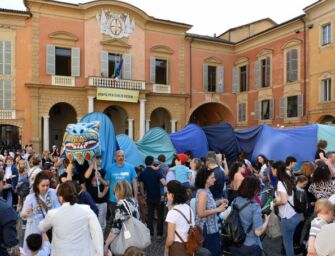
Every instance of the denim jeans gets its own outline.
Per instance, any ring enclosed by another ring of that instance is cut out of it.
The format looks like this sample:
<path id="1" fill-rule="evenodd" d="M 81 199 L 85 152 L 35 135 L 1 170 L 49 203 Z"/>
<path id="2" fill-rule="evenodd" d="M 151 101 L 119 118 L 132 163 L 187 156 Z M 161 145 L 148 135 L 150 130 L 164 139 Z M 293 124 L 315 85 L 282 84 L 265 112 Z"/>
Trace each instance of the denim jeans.
<path id="1" fill-rule="evenodd" d="M 293 240 L 294 233 L 297 226 L 301 221 L 301 215 L 297 213 L 289 219 L 285 218 L 282 218 L 281 221 L 281 228 L 284 246 L 286 254 L 286 256 L 293 256 L 295 255 L 294 251 Z"/>
<path id="2" fill-rule="evenodd" d="M 260 247 L 259 245 L 255 245 L 247 246 L 243 245 L 239 247 L 230 247 L 230 252 L 232 256 L 242 256 L 240 255 L 247 256 L 263 256 L 263 251 Z"/>

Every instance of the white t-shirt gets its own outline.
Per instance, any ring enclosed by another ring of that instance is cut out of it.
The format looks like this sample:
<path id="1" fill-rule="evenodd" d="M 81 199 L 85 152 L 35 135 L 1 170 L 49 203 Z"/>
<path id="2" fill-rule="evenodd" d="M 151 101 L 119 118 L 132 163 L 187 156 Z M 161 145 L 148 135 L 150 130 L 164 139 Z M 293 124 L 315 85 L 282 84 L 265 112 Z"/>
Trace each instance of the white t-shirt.
<path id="1" fill-rule="evenodd" d="M 195 185 L 195 180 L 197 172 L 198 171 L 192 170 L 191 171 L 191 179 L 190 183 L 191 187 L 194 187 Z"/>
<path id="2" fill-rule="evenodd" d="M 7 166 L 5 169 L 5 171 L 4 180 L 9 179 L 12 177 L 12 166 Z"/>
<path id="3" fill-rule="evenodd" d="M 168 212 L 166 219 L 166 222 L 175 224 L 175 228 L 177 233 L 181 236 L 185 243 L 188 239 L 188 233 L 190 226 L 183 216 L 177 211 L 172 209 L 174 208 L 178 209 L 180 211 L 184 214 L 187 219 L 189 219 L 190 215 L 190 211 L 191 207 L 186 204 L 179 204 L 175 206 Z M 194 224 L 194 214 L 192 209 L 191 211 L 191 222 L 193 226 Z M 182 242 L 176 234 L 175 233 L 174 240 L 174 241 L 178 242 Z"/>
<path id="4" fill-rule="evenodd" d="M 289 219 L 295 215 L 296 213 L 293 207 L 287 202 L 285 205 L 279 205 L 278 207 L 279 211 L 279 215 L 281 218 L 285 218 Z M 282 182 L 280 181 L 278 181 L 277 187 L 277 191 L 280 192 L 287 194 L 288 200 L 292 205 L 294 205 L 293 192 L 291 196 L 288 196 L 287 191 Z M 277 192 L 276 191 L 276 196 L 279 196 Z"/>

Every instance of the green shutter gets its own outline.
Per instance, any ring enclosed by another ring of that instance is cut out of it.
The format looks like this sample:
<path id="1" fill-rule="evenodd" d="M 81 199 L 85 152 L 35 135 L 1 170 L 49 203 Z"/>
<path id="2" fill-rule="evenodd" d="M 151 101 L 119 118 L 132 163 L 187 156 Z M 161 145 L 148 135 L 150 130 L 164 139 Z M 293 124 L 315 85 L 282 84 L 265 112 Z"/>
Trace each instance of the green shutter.
<path id="1" fill-rule="evenodd" d="M 109 61 L 108 57 L 109 53 L 106 51 L 101 51 L 100 66 L 101 76 L 104 77 L 109 77 Z"/>
<path id="2" fill-rule="evenodd" d="M 156 58 L 154 57 L 150 57 L 150 82 L 154 84 L 156 83 Z"/>
<path id="3" fill-rule="evenodd" d="M 131 73 L 132 65 L 132 58 L 131 54 L 124 54 L 123 57 L 123 78 L 127 80 L 131 80 L 132 78 L 132 71 Z"/>
<path id="4" fill-rule="evenodd" d="M 299 95 L 297 96 L 298 98 L 298 107 L 297 114 L 298 112 L 298 117 L 302 117 L 304 114 L 304 107 L 303 102 L 304 98 L 303 100 L 303 95 Z"/>
<path id="5" fill-rule="evenodd" d="M 261 61 L 257 60 L 254 65 L 254 75 L 255 89 L 257 89 L 261 87 Z"/>
<path id="6" fill-rule="evenodd" d="M 217 72 L 216 79 L 216 92 L 219 93 L 223 93 L 224 91 L 224 67 L 222 66 L 217 66 L 216 69 L 216 74 Z"/>
<path id="7" fill-rule="evenodd" d="M 48 44 L 46 48 L 46 73 L 50 75 L 55 75 L 56 71 L 55 64 L 55 45 Z"/>
<path id="8" fill-rule="evenodd" d="M 79 77 L 80 75 L 80 48 L 78 47 L 75 47 L 71 48 L 71 76 L 75 77 Z"/>
<path id="9" fill-rule="evenodd" d="M 203 64 L 203 90 L 206 92 L 208 92 L 208 64 Z"/>
<path id="10" fill-rule="evenodd" d="M 9 75 L 11 75 L 11 65 L 12 67 L 11 60 L 11 51 L 12 53 L 11 46 L 11 42 L 9 41 L 4 41 L 4 74 Z"/>
<path id="11" fill-rule="evenodd" d="M 232 89 L 232 93 L 236 93 L 239 92 L 240 84 L 240 75 L 239 68 L 237 67 L 233 67 L 233 74 Z"/>

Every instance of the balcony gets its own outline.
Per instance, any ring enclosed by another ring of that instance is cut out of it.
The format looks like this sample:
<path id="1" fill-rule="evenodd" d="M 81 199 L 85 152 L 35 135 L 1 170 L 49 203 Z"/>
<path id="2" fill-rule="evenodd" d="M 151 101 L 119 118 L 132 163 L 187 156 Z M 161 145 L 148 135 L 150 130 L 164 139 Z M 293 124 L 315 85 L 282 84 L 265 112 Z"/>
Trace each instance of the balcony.
<path id="1" fill-rule="evenodd" d="M 16 119 L 16 111 L 14 110 L 0 110 L 0 119 L 5 119 L 7 120 L 12 119 Z"/>
<path id="2" fill-rule="evenodd" d="M 75 85 L 75 77 L 67 76 L 61 76 L 53 75 L 52 78 L 52 85 L 59 86 L 74 87 Z"/>
<path id="3" fill-rule="evenodd" d="M 156 93 L 171 93 L 171 87 L 170 85 L 158 84 L 153 84 L 153 92 Z"/>
<path id="4" fill-rule="evenodd" d="M 108 78 L 96 77 L 89 77 L 89 86 L 96 87 L 116 88 L 119 89 L 139 90 L 146 90 L 145 81 L 133 80 L 125 80 Z"/>

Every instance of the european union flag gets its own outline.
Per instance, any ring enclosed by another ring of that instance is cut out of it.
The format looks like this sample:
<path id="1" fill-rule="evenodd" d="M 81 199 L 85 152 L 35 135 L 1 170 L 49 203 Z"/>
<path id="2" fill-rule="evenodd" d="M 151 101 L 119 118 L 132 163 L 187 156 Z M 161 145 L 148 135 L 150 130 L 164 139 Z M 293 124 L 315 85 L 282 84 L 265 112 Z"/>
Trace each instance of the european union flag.
<path id="1" fill-rule="evenodd" d="M 116 69 L 115 74 L 114 72 L 114 77 L 115 79 L 119 77 L 122 69 L 123 62 L 123 58 L 121 58 L 121 60 Z"/>

